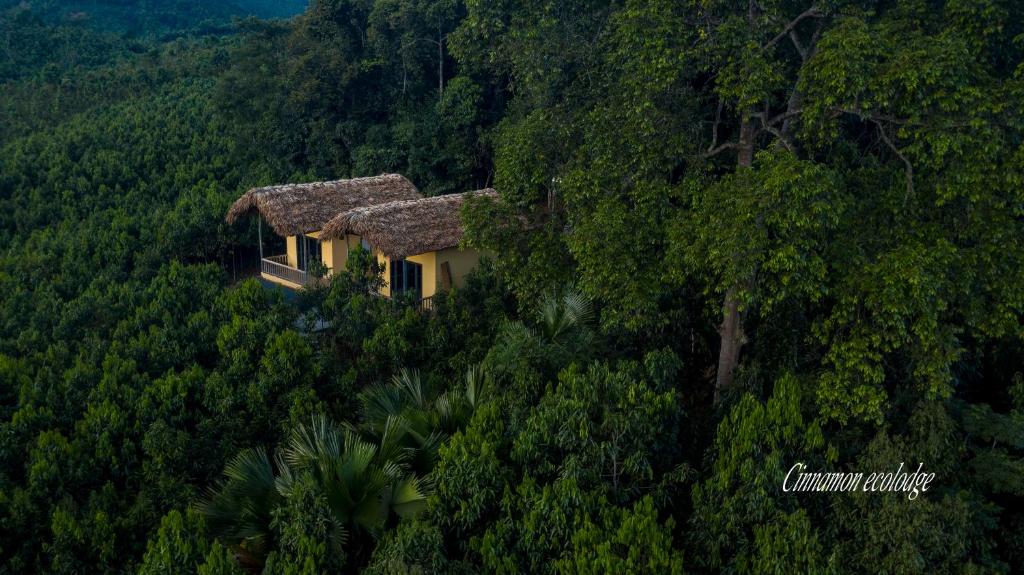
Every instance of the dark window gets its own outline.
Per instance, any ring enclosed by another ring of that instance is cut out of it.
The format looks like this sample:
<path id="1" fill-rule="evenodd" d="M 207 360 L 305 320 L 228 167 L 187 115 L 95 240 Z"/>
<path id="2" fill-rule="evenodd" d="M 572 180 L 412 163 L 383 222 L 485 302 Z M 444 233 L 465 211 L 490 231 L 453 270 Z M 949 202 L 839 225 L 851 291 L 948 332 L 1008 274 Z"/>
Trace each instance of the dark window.
<path id="1" fill-rule="evenodd" d="M 392 260 L 390 268 L 390 283 L 392 295 L 397 296 L 401 294 L 412 294 L 415 298 L 420 298 L 422 293 L 422 268 L 421 264 L 414 263 L 403 259 L 401 260 Z"/>
<path id="2" fill-rule="evenodd" d="M 303 235 L 297 238 L 298 257 L 299 269 L 304 271 L 308 271 L 313 267 L 318 267 L 322 262 L 322 252 L 320 240 Z"/>

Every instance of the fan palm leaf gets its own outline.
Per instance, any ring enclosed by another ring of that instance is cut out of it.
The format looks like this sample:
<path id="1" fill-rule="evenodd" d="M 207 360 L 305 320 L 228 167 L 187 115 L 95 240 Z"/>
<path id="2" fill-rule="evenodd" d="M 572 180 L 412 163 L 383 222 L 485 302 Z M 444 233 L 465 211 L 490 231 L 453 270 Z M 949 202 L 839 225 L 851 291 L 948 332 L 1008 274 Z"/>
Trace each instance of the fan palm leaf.
<path id="1" fill-rule="evenodd" d="M 196 507 L 206 518 L 212 533 L 244 554 L 258 559 L 264 554 L 271 538 L 270 524 L 272 511 L 281 501 L 272 465 L 266 452 L 261 448 L 243 450 L 226 465 L 224 473 L 225 479 L 197 503 Z"/>

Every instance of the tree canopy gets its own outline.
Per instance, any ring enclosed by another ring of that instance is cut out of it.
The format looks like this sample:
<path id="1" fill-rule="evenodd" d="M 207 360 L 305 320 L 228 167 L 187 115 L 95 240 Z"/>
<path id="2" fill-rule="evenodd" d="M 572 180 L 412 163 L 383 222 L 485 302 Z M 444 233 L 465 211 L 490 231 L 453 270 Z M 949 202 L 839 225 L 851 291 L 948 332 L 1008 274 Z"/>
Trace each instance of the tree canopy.
<path id="1" fill-rule="evenodd" d="M 314 574 L 319 573 L 1010 573 L 1024 570 L 1024 177 L 1024 5 L 1013 0 L 649 1 L 314 0 L 307 6 L 261 2 L 0 2 L 0 573 Z M 370 254 L 358 248 L 326 284 L 289 295 L 259 283 L 256 221 L 227 225 L 225 210 L 245 189 L 278 183 L 374 175 L 401 172 L 428 196 L 494 187 L 501 199 L 474 198 L 464 208 L 465 246 L 489 254 L 463 287 L 438 293 L 429 314 L 371 295 L 386 279 Z M 813 471 L 873 473 L 918 464 L 937 475 L 931 487 L 912 500 L 899 493 L 796 493 L 781 489 L 787 473 L 798 462 Z"/>

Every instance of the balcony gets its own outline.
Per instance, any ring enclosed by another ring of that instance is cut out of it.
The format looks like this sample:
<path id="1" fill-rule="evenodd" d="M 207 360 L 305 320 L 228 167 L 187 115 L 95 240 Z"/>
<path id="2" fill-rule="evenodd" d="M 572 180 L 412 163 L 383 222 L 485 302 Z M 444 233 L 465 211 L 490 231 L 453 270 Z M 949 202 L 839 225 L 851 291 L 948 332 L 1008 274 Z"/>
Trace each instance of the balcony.
<path id="1" fill-rule="evenodd" d="M 279 280 L 275 283 L 282 283 L 282 281 L 295 286 L 304 286 L 311 282 L 314 278 L 304 271 L 288 265 L 287 254 L 262 258 L 261 263 L 261 273 L 270 281 Z"/>
<path id="2" fill-rule="evenodd" d="M 383 299 L 396 306 L 409 306 L 421 312 L 434 312 L 434 296 L 430 296 L 421 298 L 412 298 L 404 295 L 396 298 L 375 292 L 371 292 L 371 296 Z"/>
<path id="3" fill-rule="evenodd" d="M 420 311 L 431 312 L 434 310 L 433 301 L 433 296 L 429 296 L 418 300 L 414 304 Z"/>
<path id="4" fill-rule="evenodd" d="M 264 279 L 291 288 L 304 287 L 318 281 L 317 277 L 305 271 L 289 266 L 286 254 L 261 258 L 261 271 Z M 396 305 L 408 305 L 422 312 L 432 312 L 434 308 L 433 296 L 415 298 L 405 295 L 394 298 L 373 291 L 370 295 L 384 299 Z M 318 280 L 326 284 L 330 279 L 325 277 Z"/>

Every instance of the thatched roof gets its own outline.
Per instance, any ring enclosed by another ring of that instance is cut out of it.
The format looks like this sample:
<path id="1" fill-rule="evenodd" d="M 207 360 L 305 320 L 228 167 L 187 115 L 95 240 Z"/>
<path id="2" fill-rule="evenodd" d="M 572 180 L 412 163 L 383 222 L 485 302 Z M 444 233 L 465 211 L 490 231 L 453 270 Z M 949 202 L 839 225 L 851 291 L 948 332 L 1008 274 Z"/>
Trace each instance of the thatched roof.
<path id="1" fill-rule="evenodd" d="M 295 235 L 320 230 L 330 219 L 343 212 L 356 208 L 403 200 L 411 200 L 423 198 L 416 187 L 406 178 L 396 173 L 377 176 L 334 181 L 282 185 L 251 189 L 239 198 L 228 211 L 226 218 L 229 224 L 255 210 L 259 212 L 277 234 L 283 236 Z"/>
<path id="2" fill-rule="evenodd" d="M 401 201 L 354 209 L 340 214 L 323 227 L 321 238 L 340 238 L 348 234 L 355 234 L 363 237 L 373 246 L 389 257 L 400 258 L 457 246 L 463 237 L 460 209 L 468 197 L 481 195 L 497 197 L 497 193 L 491 188 L 472 192 L 439 196 L 406 201 Z"/>

